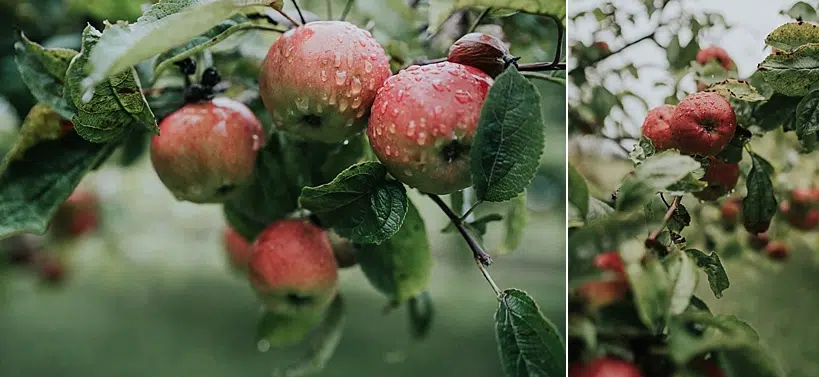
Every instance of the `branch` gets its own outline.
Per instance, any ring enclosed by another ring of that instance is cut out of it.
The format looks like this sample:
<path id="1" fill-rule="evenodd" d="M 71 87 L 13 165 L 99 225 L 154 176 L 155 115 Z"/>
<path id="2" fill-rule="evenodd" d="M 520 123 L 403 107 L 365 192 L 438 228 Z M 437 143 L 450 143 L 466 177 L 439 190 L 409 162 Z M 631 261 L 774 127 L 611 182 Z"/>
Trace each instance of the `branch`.
<path id="1" fill-rule="evenodd" d="M 654 242 L 662 231 L 664 230 L 673 216 L 674 213 L 677 209 L 681 201 L 682 196 L 676 196 L 669 207 L 663 219 L 663 223 L 662 223 L 660 228 L 651 233 L 647 241 L 648 242 Z"/>
<path id="2" fill-rule="evenodd" d="M 351 10 L 354 0 L 348 0 L 343 11 L 339 20 L 341 21 L 345 21 L 347 19 L 346 18 Z"/>
<path id="3" fill-rule="evenodd" d="M 608 54 L 600 57 L 588 63 L 588 66 L 594 65 L 612 56 L 620 53 L 627 49 L 648 39 L 654 39 L 656 31 L 628 43 L 619 49 Z"/>
<path id="4" fill-rule="evenodd" d="M 297 0 L 292 0 L 292 1 L 297 12 L 300 18 L 302 24 L 306 24 L 306 21 L 298 4 Z"/>
<path id="5" fill-rule="evenodd" d="M 474 32 L 480 23 L 488 14 L 492 9 L 491 7 L 488 7 L 482 11 L 467 31 L 467 34 Z"/>
<path id="6" fill-rule="evenodd" d="M 427 194 L 441 209 L 451 221 L 465 240 L 472 251 L 475 259 L 483 266 L 489 266 L 492 262 L 491 258 L 483 249 L 483 248 L 475 238 L 464 225 L 462 221 L 443 201 L 439 196 L 431 194 Z"/>

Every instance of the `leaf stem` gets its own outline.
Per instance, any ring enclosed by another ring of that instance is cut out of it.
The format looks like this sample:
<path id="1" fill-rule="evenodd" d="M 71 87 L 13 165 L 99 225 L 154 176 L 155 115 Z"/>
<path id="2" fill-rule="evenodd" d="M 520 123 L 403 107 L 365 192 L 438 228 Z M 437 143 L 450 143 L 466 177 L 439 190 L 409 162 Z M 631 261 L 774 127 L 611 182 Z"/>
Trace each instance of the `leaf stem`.
<path id="1" fill-rule="evenodd" d="M 296 27 L 300 26 L 299 22 L 298 22 L 291 17 L 283 11 L 283 9 L 272 8 L 274 9 L 280 14 L 284 17 Z"/>
<path id="2" fill-rule="evenodd" d="M 455 214 L 439 196 L 432 194 L 427 194 L 441 209 L 454 225 L 465 240 L 472 251 L 474 257 L 479 264 L 485 266 L 489 266 L 492 262 L 491 258 L 483 249 L 479 243 L 464 225 L 460 218 Z"/>
<path id="3" fill-rule="evenodd" d="M 461 216 L 459 221 L 462 222 L 466 221 L 468 218 L 474 211 L 482 202 L 483 201 L 478 201 L 475 203 Z"/>
<path id="4" fill-rule="evenodd" d="M 292 1 L 299 16 L 301 21 L 302 25 L 307 23 L 298 4 L 297 0 L 292 0 Z"/>
<path id="5" fill-rule="evenodd" d="M 485 266 L 476 258 L 475 260 L 476 264 L 487 282 L 488 282 L 498 298 L 499 300 L 502 294 L 500 289 L 493 279 Z"/>
<path id="6" fill-rule="evenodd" d="M 647 241 L 655 241 L 659 235 L 666 227 L 673 216 L 674 213 L 678 207 L 681 202 L 682 196 L 676 196 L 673 200 L 666 213 L 663 219 L 663 223 L 661 224 L 660 228 L 651 233 Z"/>
<path id="7" fill-rule="evenodd" d="M 346 18 L 351 10 L 354 0 L 348 0 L 343 11 L 339 20 L 341 21 L 345 21 L 347 19 Z"/>
<path id="8" fill-rule="evenodd" d="M 467 34 L 474 32 L 479 25 L 481 21 L 485 18 L 492 9 L 491 7 L 488 7 L 483 10 L 469 28 L 466 33 Z"/>

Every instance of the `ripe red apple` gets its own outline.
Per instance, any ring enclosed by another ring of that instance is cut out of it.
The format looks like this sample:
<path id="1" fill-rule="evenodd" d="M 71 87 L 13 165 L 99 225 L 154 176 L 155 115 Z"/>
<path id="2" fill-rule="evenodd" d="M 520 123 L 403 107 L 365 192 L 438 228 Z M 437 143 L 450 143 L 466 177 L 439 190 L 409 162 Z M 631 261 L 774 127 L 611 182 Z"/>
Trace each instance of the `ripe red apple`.
<path id="1" fill-rule="evenodd" d="M 346 22 L 336 21 L 320 21 L 309 23 L 286 32 L 271 46 L 260 72 L 259 82 L 261 96 L 265 106 L 271 114 L 276 127 L 307 139 L 329 143 L 340 142 L 362 131 L 367 125 L 367 117 L 378 90 L 391 73 L 389 61 L 384 50 L 369 32 Z"/>
<path id="2" fill-rule="evenodd" d="M 709 185 L 699 192 L 694 193 L 694 196 L 705 201 L 713 201 L 733 190 L 739 178 L 739 165 L 726 163 L 719 160 L 714 157 L 708 157 L 708 166 L 706 167 L 705 174 L 701 180 Z"/>
<path id="3" fill-rule="evenodd" d="M 52 257 L 40 256 L 36 263 L 36 269 L 41 281 L 45 283 L 55 285 L 63 282 L 66 276 L 66 268 L 62 262 Z"/>
<path id="4" fill-rule="evenodd" d="M 265 142 L 262 125 L 249 108 L 240 102 L 226 98 L 217 98 L 210 101 L 186 105 L 164 119 L 159 126 L 161 134 L 153 136 L 151 147 L 151 159 L 155 170 L 159 178 L 177 199 L 198 203 L 212 203 L 223 202 L 240 186 L 246 183 L 252 176 L 255 166 L 257 152 Z"/>
<path id="5" fill-rule="evenodd" d="M 681 152 L 688 154 L 694 154 L 712 156 L 720 153 L 733 137 L 737 126 L 736 115 L 729 102 L 719 94 L 711 92 L 698 92 L 688 96 L 679 103 L 674 111 L 670 122 L 672 134 Z"/>
<path id="6" fill-rule="evenodd" d="M 295 315 L 315 313 L 323 310 L 329 305 L 337 290 L 338 268 L 327 233 L 307 220 L 295 219 L 285 219 L 273 223 L 258 235 L 252 246 L 252 254 L 249 266 L 249 275 L 252 286 L 263 301 L 269 311 L 280 314 Z"/>
<path id="7" fill-rule="evenodd" d="M 735 228 L 739 221 L 742 208 L 742 204 L 741 199 L 737 198 L 732 198 L 723 202 L 720 207 L 721 217 L 722 223 L 725 228 L 731 230 Z"/>
<path id="8" fill-rule="evenodd" d="M 651 141 L 657 151 L 660 151 L 677 147 L 676 142 L 672 134 L 670 126 L 670 121 L 676 106 L 666 104 L 650 110 L 647 114 L 641 129 L 642 135 Z"/>
<path id="9" fill-rule="evenodd" d="M 72 238 L 79 237 L 90 233 L 94 231 L 98 228 L 99 216 L 99 199 L 95 192 L 82 188 L 77 188 L 58 209 L 52 222 L 52 228 L 58 236 Z"/>
<path id="10" fill-rule="evenodd" d="M 498 38 L 486 33 L 469 33 L 457 40 L 450 48 L 447 60 L 450 62 L 461 64 L 477 68 L 494 78 L 503 72 L 506 65 L 504 58 L 509 56 L 509 51 L 505 44 Z"/>
<path id="11" fill-rule="evenodd" d="M 789 224 L 793 227 L 804 231 L 815 229 L 819 224 L 819 210 L 816 209 L 803 202 L 796 202 L 792 203 L 787 200 L 780 203 L 780 210 L 785 216 Z"/>
<path id="12" fill-rule="evenodd" d="M 584 284 L 578 288 L 577 294 L 585 299 L 591 309 L 595 309 L 610 305 L 623 299 L 629 290 L 629 285 L 622 260 L 617 251 L 609 251 L 597 255 L 594 260 L 594 266 L 602 271 L 609 271 L 615 273 L 615 279 L 589 282 Z"/>
<path id="13" fill-rule="evenodd" d="M 635 365 L 629 362 L 609 357 L 601 357 L 586 365 L 579 374 L 580 377 L 642 377 L 643 375 L 639 368 Z"/>
<path id="14" fill-rule="evenodd" d="M 777 260 L 784 260 L 789 256 L 790 252 L 790 247 L 783 241 L 777 241 L 779 240 L 769 242 L 765 249 L 766 254 L 772 259 Z"/>
<path id="15" fill-rule="evenodd" d="M 442 62 L 434 65 L 412 66 L 389 78 L 379 92 L 374 103 L 367 133 L 372 148 L 380 161 L 396 179 L 425 193 L 448 194 L 471 186 L 470 152 L 482 106 L 493 80 L 479 69 L 450 62 Z"/>
<path id="16" fill-rule="evenodd" d="M 246 239 L 235 231 L 231 226 L 226 225 L 223 231 L 223 245 L 227 253 L 228 259 L 232 267 L 238 270 L 243 271 L 247 269 L 252 253 L 251 243 Z"/>
<path id="17" fill-rule="evenodd" d="M 720 47 L 716 46 L 711 46 L 706 48 L 699 50 L 696 57 L 697 62 L 704 65 L 713 60 L 717 60 L 722 67 L 727 70 L 731 70 L 733 67 L 733 61 L 725 50 Z"/>
<path id="18" fill-rule="evenodd" d="M 607 42 L 603 41 L 597 41 L 599 42 L 594 42 L 593 45 L 595 47 L 601 52 L 605 55 L 607 55 L 611 53 L 611 51 Z"/>

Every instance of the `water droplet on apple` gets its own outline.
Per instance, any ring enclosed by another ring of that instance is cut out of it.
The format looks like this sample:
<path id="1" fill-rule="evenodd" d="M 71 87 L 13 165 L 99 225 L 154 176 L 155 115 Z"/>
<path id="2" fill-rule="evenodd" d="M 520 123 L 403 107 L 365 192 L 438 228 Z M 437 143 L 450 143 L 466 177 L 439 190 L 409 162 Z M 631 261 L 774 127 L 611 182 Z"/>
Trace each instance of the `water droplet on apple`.
<path id="1" fill-rule="evenodd" d="M 341 70 L 340 70 L 336 72 L 336 84 L 339 85 L 344 85 L 344 84 L 346 81 L 347 75 L 345 71 Z"/>
<path id="2" fill-rule="evenodd" d="M 367 60 L 365 60 L 364 64 L 365 72 L 369 73 L 372 71 L 373 67 L 371 62 Z"/>
<path id="3" fill-rule="evenodd" d="M 405 175 L 410 177 L 413 176 L 413 172 L 409 169 L 405 169 L 404 172 Z"/>
<path id="4" fill-rule="evenodd" d="M 357 95 L 361 93 L 362 87 L 360 78 L 357 76 L 353 76 L 352 78 L 351 85 L 351 89 L 350 93 L 353 95 Z"/>
<path id="5" fill-rule="evenodd" d="M 326 82 L 328 79 L 328 75 L 326 70 L 322 70 L 320 74 L 321 80 L 322 82 Z"/>
<path id="6" fill-rule="evenodd" d="M 464 90 L 458 89 L 455 93 L 455 97 L 458 102 L 462 104 L 473 102 L 473 100 L 470 94 Z"/>
<path id="7" fill-rule="evenodd" d="M 426 145 L 427 133 L 422 131 L 418 133 L 418 136 L 417 141 L 420 146 Z"/>
<path id="8" fill-rule="evenodd" d="M 388 128 L 390 133 L 393 134 L 397 133 L 396 132 L 396 125 L 393 123 L 391 123 Z"/>
<path id="9" fill-rule="evenodd" d="M 309 99 L 305 97 L 297 97 L 295 101 L 297 107 L 300 111 L 305 112 L 308 110 L 309 106 Z"/>
<path id="10" fill-rule="evenodd" d="M 408 125 L 408 129 L 407 134 L 408 137 L 413 137 L 415 133 L 416 124 L 414 120 L 411 120 Z"/>
<path id="11" fill-rule="evenodd" d="M 340 52 L 336 52 L 334 55 L 334 66 L 338 68 L 339 67 L 341 66 L 342 61 L 342 57 Z"/>
<path id="12" fill-rule="evenodd" d="M 347 99 L 345 98 L 341 98 L 340 100 L 339 98 L 338 105 L 339 111 L 343 112 L 348 108 L 349 104 Z"/>
<path id="13" fill-rule="evenodd" d="M 352 102 L 351 105 L 351 106 L 353 109 L 357 109 L 361 106 L 362 102 L 362 101 L 361 97 L 355 97 Z"/>

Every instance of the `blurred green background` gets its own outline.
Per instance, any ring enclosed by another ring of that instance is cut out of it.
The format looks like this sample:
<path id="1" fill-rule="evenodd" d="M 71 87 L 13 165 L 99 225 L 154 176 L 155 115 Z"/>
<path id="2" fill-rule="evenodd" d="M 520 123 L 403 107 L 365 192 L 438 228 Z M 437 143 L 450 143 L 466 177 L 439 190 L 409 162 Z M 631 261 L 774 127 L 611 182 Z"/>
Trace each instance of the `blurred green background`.
<path id="1" fill-rule="evenodd" d="M 247 282 L 228 268 L 221 244 L 222 215 L 220 207 L 176 202 L 157 178 L 146 158 L 126 169 L 116 165 L 116 155 L 107 166 L 89 176 L 83 184 L 96 190 L 103 199 L 102 229 L 90 236 L 67 243 L 49 245 L 49 252 L 61 254 L 68 261 L 68 280 L 60 287 L 45 286 L 27 270 L 0 270 L 0 377 L 55 376 L 265 376 L 299 356 L 301 349 L 257 351 L 254 331 L 260 307 Z M 446 219 L 430 201 L 413 193 L 413 200 L 423 212 L 435 260 L 429 291 L 437 308 L 430 338 L 419 342 L 409 340 L 407 312 L 403 307 L 386 315 L 381 312 L 388 300 L 373 289 L 356 267 L 341 274 L 341 290 L 346 300 L 347 322 L 341 345 L 321 376 L 497 376 L 501 374 L 494 337 L 493 316 L 497 305 L 492 291 L 480 275 L 463 240 L 451 233 L 442 234 Z M 490 270 L 501 288 L 515 287 L 528 291 L 560 330 L 565 328 L 565 99 L 564 86 L 536 81 L 542 95 L 547 145 L 541 170 L 528 192 L 530 219 L 521 248 L 509 255 L 497 255 Z M 13 59 L 13 26 L 21 27 L 31 39 L 53 45 L 73 46 L 85 21 L 100 24 L 101 19 L 135 19 L 142 1 L 100 0 L 44 0 L 34 1 L 0 0 L 0 81 L 0 141 L 8 141 L 34 101 L 21 83 Z M 408 40 L 406 48 L 414 55 L 441 56 L 448 45 L 446 30 L 430 44 L 417 42 L 417 28 L 424 23 L 424 3 L 413 12 L 405 1 L 358 0 L 349 18 L 361 26 L 373 19 L 379 41 Z M 556 36 L 552 22 L 517 14 L 510 18 L 490 20 L 504 28 L 512 43 L 512 53 L 523 56 L 523 62 L 551 60 Z M 491 253 L 501 241 L 502 225 L 492 224 L 486 243 Z M 302 1 L 303 6 L 324 18 L 324 1 Z M 486 205 L 478 213 L 505 212 L 503 206 Z M 337 17 L 345 2 L 333 1 Z"/>

